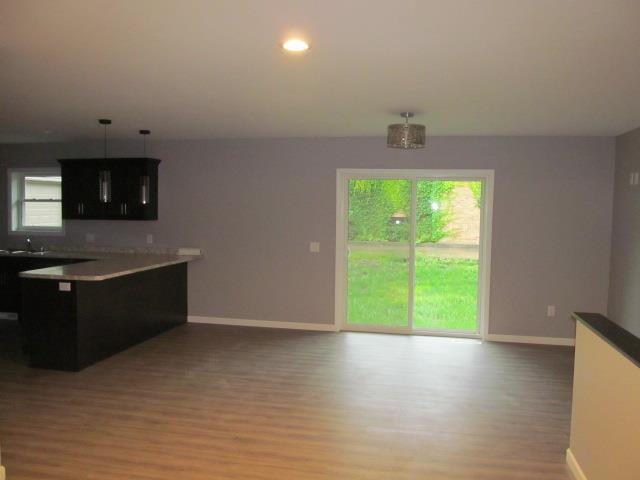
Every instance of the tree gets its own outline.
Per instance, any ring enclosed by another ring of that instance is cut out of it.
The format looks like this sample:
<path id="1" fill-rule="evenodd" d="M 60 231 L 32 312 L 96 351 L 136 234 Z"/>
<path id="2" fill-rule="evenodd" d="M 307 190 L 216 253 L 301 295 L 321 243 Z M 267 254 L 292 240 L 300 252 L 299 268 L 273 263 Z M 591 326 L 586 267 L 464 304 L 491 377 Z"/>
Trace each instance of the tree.
<path id="1" fill-rule="evenodd" d="M 380 242 L 409 241 L 409 228 L 411 205 L 411 180 L 350 180 L 349 185 L 349 241 L 376 241 Z M 450 218 L 448 199 L 455 185 L 453 181 L 429 180 L 419 180 L 417 184 L 417 212 L 416 239 L 417 243 L 436 242 L 446 235 L 446 226 Z M 398 220 L 392 221 L 394 214 Z M 402 221 L 402 215 L 407 215 Z"/>
<path id="2" fill-rule="evenodd" d="M 450 206 L 448 201 L 455 186 L 455 182 L 444 180 L 430 180 L 428 181 L 418 181 L 416 186 L 417 204 L 416 243 L 435 243 L 445 237 L 447 233 L 446 228 L 451 218 Z"/>

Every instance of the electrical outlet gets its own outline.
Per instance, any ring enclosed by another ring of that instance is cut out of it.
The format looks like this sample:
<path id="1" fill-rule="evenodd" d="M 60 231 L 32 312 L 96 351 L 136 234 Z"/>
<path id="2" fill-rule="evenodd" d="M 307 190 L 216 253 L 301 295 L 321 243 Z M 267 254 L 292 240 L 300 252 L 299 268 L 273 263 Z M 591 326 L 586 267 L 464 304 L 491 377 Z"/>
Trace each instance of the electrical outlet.
<path id="1" fill-rule="evenodd" d="M 91 233 L 86 233 L 85 236 L 85 241 L 88 243 L 93 243 L 95 240 L 95 234 Z"/>
<path id="2" fill-rule="evenodd" d="M 318 242 L 310 242 L 309 247 L 309 251 L 313 253 L 317 253 L 320 252 L 320 243 Z"/>
<path id="3" fill-rule="evenodd" d="M 555 317 L 556 315 L 556 306 L 554 305 L 548 305 L 547 308 L 547 317 Z"/>
<path id="4" fill-rule="evenodd" d="M 153 242 L 153 235 L 151 234 L 147 234 L 146 237 L 146 243 L 148 244 L 152 244 Z"/>

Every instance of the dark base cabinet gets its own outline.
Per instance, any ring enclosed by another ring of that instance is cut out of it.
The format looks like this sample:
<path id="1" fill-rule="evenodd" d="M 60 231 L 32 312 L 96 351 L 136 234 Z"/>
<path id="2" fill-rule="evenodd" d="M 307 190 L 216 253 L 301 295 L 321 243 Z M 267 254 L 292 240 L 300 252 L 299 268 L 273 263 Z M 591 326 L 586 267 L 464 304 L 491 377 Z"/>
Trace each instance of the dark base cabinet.
<path id="1" fill-rule="evenodd" d="M 70 281 L 71 291 L 61 291 L 61 281 L 22 278 L 22 320 L 26 333 L 31 367 L 71 371 L 77 371 L 187 321 L 187 264 L 183 263 L 99 281 Z"/>
<path id="2" fill-rule="evenodd" d="M 71 259 L 13 256 L 0 256 L 0 312 L 4 312 L 19 313 L 21 304 L 20 295 L 20 282 L 19 273 L 24 271 L 49 267 L 59 265 L 78 263 L 85 261 L 80 259 Z"/>

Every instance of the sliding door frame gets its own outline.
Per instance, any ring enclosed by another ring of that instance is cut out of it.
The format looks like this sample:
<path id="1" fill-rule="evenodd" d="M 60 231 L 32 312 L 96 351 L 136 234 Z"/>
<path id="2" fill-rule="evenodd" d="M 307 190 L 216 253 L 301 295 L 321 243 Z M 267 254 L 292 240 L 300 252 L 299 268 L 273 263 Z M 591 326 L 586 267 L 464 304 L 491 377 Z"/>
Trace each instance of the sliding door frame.
<path id="1" fill-rule="evenodd" d="M 429 169 L 336 169 L 336 245 L 335 268 L 335 324 L 336 330 L 460 337 L 486 339 L 489 329 L 490 314 L 491 242 L 494 180 L 494 170 L 486 169 L 457 169 L 453 170 Z M 436 330 L 414 329 L 412 323 L 412 314 L 414 295 L 416 212 L 417 195 L 415 190 L 417 180 L 482 181 L 479 258 L 477 331 Z M 369 325 L 348 325 L 347 320 L 347 294 L 348 280 L 347 276 L 348 246 L 348 182 L 355 179 L 388 179 L 412 181 L 411 214 L 412 224 L 409 269 L 409 307 L 408 317 L 409 325 L 405 327 L 384 327 Z"/>

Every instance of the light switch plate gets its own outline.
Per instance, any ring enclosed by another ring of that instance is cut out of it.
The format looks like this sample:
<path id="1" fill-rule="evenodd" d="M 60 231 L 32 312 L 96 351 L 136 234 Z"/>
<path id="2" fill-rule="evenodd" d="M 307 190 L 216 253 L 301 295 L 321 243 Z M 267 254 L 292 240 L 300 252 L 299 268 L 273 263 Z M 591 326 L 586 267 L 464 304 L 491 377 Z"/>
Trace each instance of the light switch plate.
<path id="1" fill-rule="evenodd" d="M 547 308 L 547 317 L 555 317 L 556 315 L 556 306 L 554 305 L 548 305 Z"/>
<path id="2" fill-rule="evenodd" d="M 146 237 L 146 243 L 149 244 L 153 244 L 153 234 L 147 234 Z"/>
<path id="3" fill-rule="evenodd" d="M 69 282 L 59 282 L 59 291 L 71 291 L 71 283 Z"/>
<path id="4" fill-rule="evenodd" d="M 320 252 L 320 243 L 318 242 L 310 242 L 309 247 L 309 251 L 313 253 L 317 253 Z"/>

